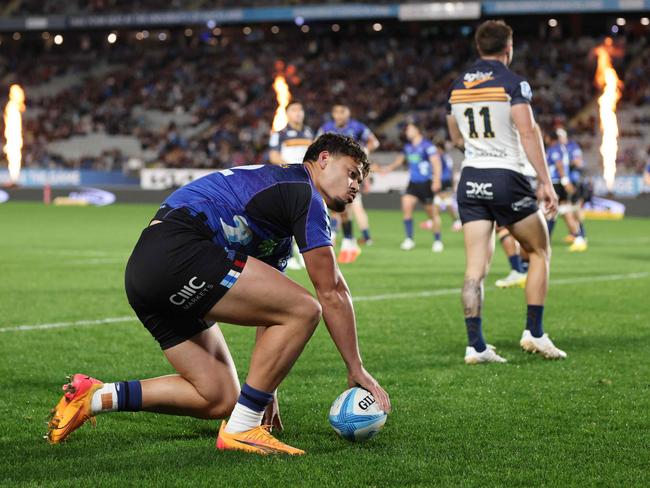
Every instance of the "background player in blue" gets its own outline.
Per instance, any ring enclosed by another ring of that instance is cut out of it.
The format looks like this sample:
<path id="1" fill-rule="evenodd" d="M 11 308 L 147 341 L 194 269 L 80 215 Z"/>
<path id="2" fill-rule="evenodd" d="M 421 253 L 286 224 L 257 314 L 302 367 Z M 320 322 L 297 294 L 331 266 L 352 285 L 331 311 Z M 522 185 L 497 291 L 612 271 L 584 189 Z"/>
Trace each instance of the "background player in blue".
<path id="1" fill-rule="evenodd" d="M 441 190 L 434 198 L 434 205 L 439 205 L 441 212 L 444 204 L 453 220 L 452 230 L 456 232 L 462 230 L 462 225 L 459 218 L 454 188 L 453 159 L 446 149 L 444 140 L 438 140 L 435 144 L 441 159 L 442 167 Z"/>
<path id="2" fill-rule="evenodd" d="M 331 114 L 332 120 L 324 124 L 318 131 L 317 135 L 330 132 L 345 135 L 350 137 L 363 147 L 368 155 L 379 147 L 379 141 L 369 128 L 360 122 L 351 118 L 351 112 L 348 105 L 341 103 L 337 103 L 332 108 Z M 336 233 L 337 222 L 341 220 L 344 237 L 341 244 L 341 251 L 339 257 L 339 262 L 344 263 L 354 262 L 361 252 L 355 240 L 348 211 L 339 215 L 333 214 L 332 218 L 334 230 Z M 370 233 L 368 217 L 363 205 L 361 194 L 360 193 L 351 206 L 351 210 L 362 233 L 362 241 L 367 244 L 372 244 Z"/>
<path id="3" fill-rule="evenodd" d="M 576 238 L 569 250 L 576 251 L 582 251 L 586 250 L 586 244 L 580 236 L 580 227 L 570 202 L 571 196 L 575 194 L 576 190 L 569 176 L 570 170 L 571 156 L 568 147 L 560 142 L 558 131 L 553 131 L 548 136 L 550 144 L 546 152 L 546 158 L 554 188 L 558 195 L 559 203 L 559 213 L 564 219 L 570 234 Z M 552 218 L 547 222 L 550 234 L 552 235 L 556 222 L 556 218 Z"/>
<path id="4" fill-rule="evenodd" d="M 568 249 L 573 252 L 579 252 L 587 250 L 587 241 L 585 228 L 581 209 L 586 199 L 590 199 L 590 195 L 591 191 L 589 185 L 584 176 L 584 167 L 583 152 L 579 144 L 575 141 L 569 139 L 566 130 L 562 128 L 558 128 L 556 132 L 559 144 L 564 147 L 569 156 L 569 179 L 575 191 L 570 196 L 571 211 L 575 222 L 578 227 L 577 234 L 569 234 L 564 241 L 573 245 Z"/>
<path id="5" fill-rule="evenodd" d="M 529 253 L 530 262 L 526 287 L 527 310 L 525 327 L 520 340 L 521 349 L 539 354 L 546 358 L 563 358 L 567 355 L 555 346 L 543 329 L 543 314 L 548 285 L 550 262 L 549 236 L 543 214 L 538 208 L 537 199 L 543 203 L 545 212 L 553 214 L 557 211 L 557 200 L 546 164 L 541 132 L 534 119 L 530 104 L 532 92 L 528 83 L 508 69 L 513 53 L 512 29 L 501 21 L 485 21 L 476 29 L 475 40 L 480 59 L 464 72 L 452 84 L 449 95 L 447 123 L 452 141 L 466 153 L 457 192 L 460 216 L 463 223 L 466 257 L 465 279 L 462 296 L 468 343 L 465 353 L 465 363 L 470 364 L 507 361 L 487 345 L 482 330 L 483 287 L 494 250 L 494 225 L 505 226 Z M 526 174 L 530 162 L 537 175 L 537 197 Z"/>
<path id="6" fill-rule="evenodd" d="M 83 423 L 99 413 L 118 410 L 147 411 L 212 419 L 231 417 L 222 423 L 216 447 L 266 454 L 271 453 L 304 454 L 300 450 L 279 442 L 260 424 L 266 409 L 268 423 L 280 426 L 273 394 L 294 364 L 322 317 L 347 367 L 347 383 L 368 389 L 386 412 L 391 408 L 388 395 L 364 368 L 358 348 L 355 319 L 350 292 L 338 268 L 332 248 L 326 207 L 339 212 L 352 202 L 369 168 L 365 153 L 352 139 L 328 133 L 314 142 L 305 155 L 305 164 L 285 167 L 269 165 L 240 167 L 211 174 L 177 190 L 165 201 L 139 239 L 127 265 L 125 281 L 128 299 L 141 321 L 159 343 L 165 355 L 178 374 L 138 381 L 107 384 L 84 376 L 88 388 L 67 403 L 65 395 L 55 409 L 48 436 L 51 442 L 60 442 Z M 235 366 L 216 321 L 259 327 L 248 374 L 240 392 Z M 318 299 L 281 273 L 292 236 L 296 236 Z"/>
<path id="7" fill-rule="evenodd" d="M 432 251 L 440 253 L 443 249 L 440 230 L 441 224 L 439 208 L 434 208 L 433 202 L 435 194 L 441 190 L 443 173 L 441 160 L 435 145 L 430 141 L 424 138 L 418 126 L 413 123 L 408 123 L 405 129 L 405 135 L 409 142 L 405 145 L 401 154 L 397 156 L 394 162 L 381 168 L 383 174 L 394 170 L 407 163 L 409 171 L 409 184 L 401 198 L 405 235 L 405 239 L 400 246 L 402 250 L 412 250 L 415 246 L 413 227 L 413 212 L 418 201 L 423 205 L 428 216 L 433 222 L 434 239 Z"/>

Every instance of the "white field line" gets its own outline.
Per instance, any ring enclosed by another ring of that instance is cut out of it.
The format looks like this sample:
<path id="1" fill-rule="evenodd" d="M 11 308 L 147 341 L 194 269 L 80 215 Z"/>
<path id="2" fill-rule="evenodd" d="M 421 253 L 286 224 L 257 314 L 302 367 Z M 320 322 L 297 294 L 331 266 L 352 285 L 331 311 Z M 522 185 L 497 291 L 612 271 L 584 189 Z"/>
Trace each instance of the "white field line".
<path id="1" fill-rule="evenodd" d="M 0 333 L 5 332 L 14 332 L 85 326 L 100 325 L 116 323 L 133 322 L 137 321 L 137 318 L 132 316 L 125 316 L 91 320 L 83 320 L 67 322 L 12 326 L 0 328 Z M 416 298 L 431 297 L 456 294 L 461 292 L 461 288 L 451 288 L 416 292 L 393 293 L 387 294 L 354 297 L 352 301 L 357 302 L 379 301 L 406 298 Z M 650 272 L 639 272 L 637 273 L 604 275 L 588 277 L 581 277 L 551 280 L 551 285 L 564 285 L 586 283 L 629 280 L 633 280 L 646 278 L 650 276 Z M 487 290 L 494 289 L 494 287 L 488 287 Z"/>

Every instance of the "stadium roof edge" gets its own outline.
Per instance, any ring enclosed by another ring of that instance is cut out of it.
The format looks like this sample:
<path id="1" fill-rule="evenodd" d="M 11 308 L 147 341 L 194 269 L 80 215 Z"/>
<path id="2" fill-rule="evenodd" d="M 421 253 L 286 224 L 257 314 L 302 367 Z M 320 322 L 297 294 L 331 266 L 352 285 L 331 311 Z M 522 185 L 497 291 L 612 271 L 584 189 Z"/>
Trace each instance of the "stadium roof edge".
<path id="1" fill-rule="evenodd" d="M 141 13 L 32 16 L 9 18 L 0 18 L 0 31 L 55 30 L 148 27 L 169 27 L 183 25 L 196 25 L 212 21 L 218 24 L 229 24 L 275 22 L 294 22 L 298 17 L 306 21 L 373 19 L 393 19 L 404 21 L 477 19 L 483 16 L 506 15 L 580 13 L 639 11 L 650 10 L 650 0 L 494 0 L 484 1 L 431 2 L 400 4 L 369 4 L 355 3 L 331 5 L 323 4 L 306 6 L 231 8 L 189 11 L 166 11 Z"/>

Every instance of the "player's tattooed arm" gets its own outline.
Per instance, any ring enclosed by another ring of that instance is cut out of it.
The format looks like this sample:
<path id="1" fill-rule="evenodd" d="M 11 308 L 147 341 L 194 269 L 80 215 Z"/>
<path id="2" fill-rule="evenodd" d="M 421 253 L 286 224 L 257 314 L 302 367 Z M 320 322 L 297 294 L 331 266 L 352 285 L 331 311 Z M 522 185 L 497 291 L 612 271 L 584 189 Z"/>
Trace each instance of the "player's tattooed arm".
<path id="1" fill-rule="evenodd" d="M 464 310 L 464 317 L 477 317 L 481 315 L 481 311 L 483 298 L 483 287 L 482 280 L 479 280 L 471 278 L 466 278 L 464 284 L 462 291 L 462 299 Z"/>

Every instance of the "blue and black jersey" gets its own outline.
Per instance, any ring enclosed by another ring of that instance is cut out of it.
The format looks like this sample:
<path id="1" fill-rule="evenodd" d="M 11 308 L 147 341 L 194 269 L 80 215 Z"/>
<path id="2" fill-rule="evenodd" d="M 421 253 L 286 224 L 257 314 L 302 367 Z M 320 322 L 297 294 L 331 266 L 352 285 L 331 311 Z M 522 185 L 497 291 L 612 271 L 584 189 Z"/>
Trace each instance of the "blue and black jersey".
<path id="1" fill-rule="evenodd" d="M 329 219 L 323 199 L 316 189 L 305 167 L 299 164 L 286 167 L 269 165 L 239 166 L 214 173 L 192 182 L 176 191 L 164 201 L 161 209 L 185 208 L 193 215 L 203 218 L 213 234 L 212 241 L 226 249 L 242 253 L 259 259 L 281 270 L 285 268 L 290 252 L 293 235 L 301 252 L 324 246 L 331 246 L 331 239 Z"/>
<path id="2" fill-rule="evenodd" d="M 417 144 L 407 143 L 404 147 L 403 151 L 409 170 L 410 183 L 420 183 L 433 180 L 433 169 L 430 161 L 430 157 L 437 154 L 437 149 L 430 141 L 423 139 Z"/>
<path id="3" fill-rule="evenodd" d="M 558 169 L 559 164 L 563 167 L 565 176 L 568 176 L 570 171 L 570 153 L 565 145 L 557 143 L 548 147 L 546 151 L 546 157 L 552 182 L 558 184 L 562 181 Z"/>
<path id="4" fill-rule="evenodd" d="M 352 138 L 352 139 L 363 147 L 366 147 L 369 139 L 372 133 L 368 127 L 362 123 L 354 119 L 350 119 L 346 125 L 342 127 L 338 127 L 332 120 L 322 125 L 318 130 L 317 137 L 325 133 L 334 133 L 344 135 Z"/>

